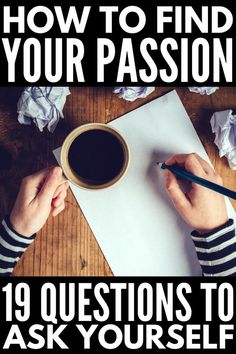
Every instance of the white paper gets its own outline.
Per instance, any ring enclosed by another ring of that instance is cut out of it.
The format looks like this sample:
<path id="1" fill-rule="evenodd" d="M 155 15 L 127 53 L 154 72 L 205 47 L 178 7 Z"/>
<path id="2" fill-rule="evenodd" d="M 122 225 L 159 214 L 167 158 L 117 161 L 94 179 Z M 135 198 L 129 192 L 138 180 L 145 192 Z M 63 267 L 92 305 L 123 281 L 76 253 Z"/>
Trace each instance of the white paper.
<path id="1" fill-rule="evenodd" d="M 155 87 L 115 87 L 113 91 L 113 93 L 117 94 L 118 96 L 119 97 L 131 102 L 136 100 L 138 98 L 145 98 L 155 90 Z"/>
<path id="2" fill-rule="evenodd" d="M 60 119 L 63 118 L 63 113 L 62 111 L 66 100 L 66 96 L 70 94 L 69 87 L 26 87 L 22 93 L 17 105 L 18 121 L 22 124 L 31 125 L 31 119 L 41 132 L 46 126 L 50 132 L 54 132 L 55 129 Z"/>
<path id="3" fill-rule="evenodd" d="M 226 111 L 215 112 L 210 120 L 213 133 L 215 133 L 215 143 L 219 149 L 219 156 L 221 157 L 225 156 L 228 159 L 229 165 L 233 170 L 236 170 L 236 116 L 232 110 L 224 110 Z"/>
<path id="4" fill-rule="evenodd" d="M 164 160 L 174 154 L 196 152 L 208 161 L 207 155 L 179 98 L 175 91 L 171 92 L 113 121 L 109 125 L 118 129 L 124 137 L 129 145 L 131 154 L 130 166 L 124 178 L 112 187 L 98 191 L 87 191 L 71 185 L 72 190 L 111 268 L 114 274 L 118 276 L 162 276 L 201 275 L 201 270 L 191 238 L 190 233 L 192 231 L 178 215 L 164 190 L 163 181 L 163 173 L 156 164 L 157 161 Z M 232 205 L 227 201 L 230 216 L 235 215 Z M 58 159 L 60 149 L 55 153 Z"/>
<path id="5" fill-rule="evenodd" d="M 215 91 L 219 89 L 219 87 L 188 87 L 190 92 L 200 93 L 202 95 L 210 95 L 214 93 Z"/>

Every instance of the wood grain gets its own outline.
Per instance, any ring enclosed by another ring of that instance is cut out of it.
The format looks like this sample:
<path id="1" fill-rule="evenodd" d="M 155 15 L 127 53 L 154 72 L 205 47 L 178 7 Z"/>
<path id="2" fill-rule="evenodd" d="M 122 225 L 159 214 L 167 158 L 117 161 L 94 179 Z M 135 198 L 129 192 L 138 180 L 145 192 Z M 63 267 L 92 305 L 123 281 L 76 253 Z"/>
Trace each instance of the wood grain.
<path id="1" fill-rule="evenodd" d="M 72 88 L 64 109 L 65 118 L 60 123 L 53 135 L 47 131 L 40 133 L 34 126 L 26 127 L 17 124 L 16 103 L 22 88 L 0 88 L 0 145 L 5 146 L 11 153 L 13 161 L 12 166 L 8 171 L 0 171 L 0 190 L 1 194 L 0 211 L 0 216 L 10 212 L 22 177 L 45 167 L 51 166 L 55 163 L 52 153 L 52 149 L 60 146 L 68 133 L 77 126 L 88 122 L 108 122 L 172 90 L 174 88 L 158 88 L 149 96 L 145 99 L 140 99 L 131 103 L 118 98 L 112 92 L 112 88 L 84 87 L 86 88 Z M 84 217 L 70 191 L 66 200 L 66 210 L 56 218 L 50 218 L 44 228 L 39 232 L 35 241 L 28 249 L 15 268 L 14 275 L 42 275 L 63 275 L 70 276 L 74 275 L 89 276 L 99 275 L 104 276 L 113 275 Z M 226 160 L 219 158 L 217 149 L 214 143 L 214 137 L 211 131 L 209 120 L 214 111 L 231 108 L 236 109 L 236 88 L 222 88 L 209 97 L 189 92 L 187 88 L 176 88 L 179 95 L 208 154 L 214 166 L 223 178 L 225 186 L 236 190 L 236 173 L 229 168 Z"/>

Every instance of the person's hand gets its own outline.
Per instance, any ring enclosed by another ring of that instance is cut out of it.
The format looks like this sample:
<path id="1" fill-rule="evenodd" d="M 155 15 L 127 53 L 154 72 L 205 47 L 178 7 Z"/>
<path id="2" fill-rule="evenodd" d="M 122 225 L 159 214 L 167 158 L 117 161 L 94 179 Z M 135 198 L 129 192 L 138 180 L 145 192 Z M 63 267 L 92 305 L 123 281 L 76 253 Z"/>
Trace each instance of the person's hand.
<path id="1" fill-rule="evenodd" d="M 192 182 L 190 190 L 188 193 L 184 193 L 180 186 L 177 177 L 169 171 L 165 169 L 165 183 L 167 192 L 175 207 L 178 212 L 185 221 L 185 222 L 198 231 L 202 233 L 210 232 L 226 223 L 228 221 L 228 217 L 224 197 L 220 194 Z M 169 165 L 177 164 L 183 167 L 188 171 L 199 177 L 203 178 L 215 183 L 222 185 L 222 179 L 206 161 L 196 154 L 181 154 L 173 156 L 165 163 Z"/>
<path id="2" fill-rule="evenodd" d="M 55 167 L 50 170 L 44 170 L 23 179 L 18 196 L 10 216 L 10 221 L 12 226 L 16 232 L 24 236 L 30 236 L 37 232 L 42 228 L 50 214 L 50 213 L 54 216 L 58 215 L 63 210 L 65 206 L 64 200 L 66 196 L 69 184 L 64 178 L 62 174 L 62 169 L 59 167 Z"/>

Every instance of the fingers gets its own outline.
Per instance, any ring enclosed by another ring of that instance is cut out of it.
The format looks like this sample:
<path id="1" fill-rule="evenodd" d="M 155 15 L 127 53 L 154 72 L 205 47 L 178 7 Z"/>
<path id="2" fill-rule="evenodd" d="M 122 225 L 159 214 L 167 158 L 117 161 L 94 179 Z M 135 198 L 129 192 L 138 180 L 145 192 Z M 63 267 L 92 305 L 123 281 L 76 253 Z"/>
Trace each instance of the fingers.
<path id="1" fill-rule="evenodd" d="M 63 201 L 60 205 L 60 206 L 57 207 L 52 210 L 52 216 L 54 217 L 58 215 L 60 213 L 65 209 L 65 204 L 64 199 Z"/>
<path id="2" fill-rule="evenodd" d="M 198 155 L 193 153 L 191 154 L 182 154 L 176 155 L 170 158 L 170 159 L 165 163 L 170 165 L 177 164 L 178 164 L 182 166 L 188 171 L 196 175 L 196 176 L 203 177 L 205 176 L 205 171 L 204 166 L 206 169 L 207 162 L 203 163 L 202 164 L 203 159 L 199 159 Z"/>
<path id="3" fill-rule="evenodd" d="M 165 186 L 168 194 L 173 203 L 177 210 L 181 211 L 183 209 L 187 208 L 191 208 L 191 204 L 189 200 L 186 197 L 184 193 L 180 187 L 176 178 L 170 171 L 165 170 L 164 172 L 165 180 Z"/>
<path id="4" fill-rule="evenodd" d="M 55 167 L 48 173 L 39 193 L 38 192 L 38 197 L 40 201 L 51 204 L 53 197 L 58 187 L 61 183 L 63 181 L 62 170 L 60 167 Z"/>
<path id="5" fill-rule="evenodd" d="M 215 172 L 212 166 L 206 161 L 197 154 L 196 153 L 194 154 L 195 156 L 198 160 L 204 170 L 206 174 L 210 175 L 215 174 Z"/>
<path id="6" fill-rule="evenodd" d="M 59 192 L 53 200 L 52 202 L 52 206 L 55 207 L 59 207 L 66 197 L 68 188 L 69 187 L 69 183 L 65 182 L 67 183 L 63 183 L 58 190 L 59 190 Z"/>
<path id="7" fill-rule="evenodd" d="M 49 171 L 49 169 L 46 169 L 42 170 L 34 174 L 28 176 L 24 178 L 22 182 L 24 183 L 22 184 L 25 184 L 30 181 L 32 182 L 30 183 L 34 183 L 35 186 L 38 186 L 46 177 Z"/>
<path id="8" fill-rule="evenodd" d="M 57 169 L 61 169 L 58 167 L 53 167 L 55 168 L 47 169 L 49 168 L 40 171 L 36 173 L 25 177 L 22 181 L 21 185 L 22 189 L 26 190 L 27 193 L 36 196 L 44 184 L 50 172 Z M 65 182 L 67 180 L 61 175 L 61 183 Z"/>
<path id="9" fill-rule="evenodd" d="M 69 182 L 67 181 L 65 181 L 59 185 L 56 190 L 53 196 L 53 199 L 57 198 L 61 193 L 62 192 L 65 190 L 67 190 L 69 186 Z"/>

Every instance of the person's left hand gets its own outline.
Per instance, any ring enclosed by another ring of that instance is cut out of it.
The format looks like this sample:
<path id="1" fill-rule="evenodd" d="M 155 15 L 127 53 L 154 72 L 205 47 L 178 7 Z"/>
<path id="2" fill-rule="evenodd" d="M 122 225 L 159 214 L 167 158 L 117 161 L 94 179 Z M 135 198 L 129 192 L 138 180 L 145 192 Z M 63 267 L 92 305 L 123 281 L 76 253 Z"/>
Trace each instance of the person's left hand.
<path id="1" fill-rule="evenodd" d="M 58 215 L 65 207 L 65 202 L 64 202 L 69 184 L 64 178 L 60 167 L 55 167 L 50 170 L 44 170 L 23 179 L 18 196 L 10 216 L 10 221 L 13 228 L 16 232 L 24 236 L 31 236 L 40 230 L 47 220 L 50 214 L 54 216 Z"/>

